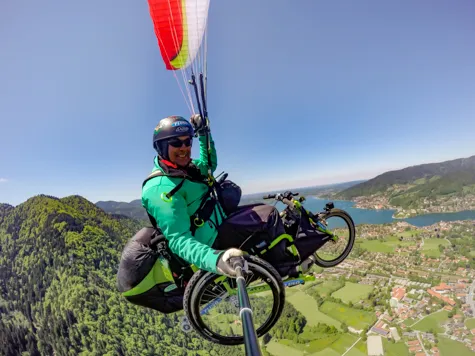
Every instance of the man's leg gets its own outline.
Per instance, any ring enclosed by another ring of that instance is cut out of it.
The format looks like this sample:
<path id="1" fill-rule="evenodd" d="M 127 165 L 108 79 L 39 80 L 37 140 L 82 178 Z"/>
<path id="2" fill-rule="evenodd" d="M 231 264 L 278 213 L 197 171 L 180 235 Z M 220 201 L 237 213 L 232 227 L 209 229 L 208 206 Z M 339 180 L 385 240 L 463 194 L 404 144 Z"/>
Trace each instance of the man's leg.
<path id="1" fill-rule="evenodd" d="M 295 263 L 295 258 L 286 248 L 286 240 L 284 240 L 269 250 L 267 248 L 276 238 L 285 233 L 285 229 L 282 221 L 276 208 L 269 205 L 261 204 L 259 205 L 244 207 L 230 216 L 222 223 L 218 229 L 218 236 L 213 245 L 213 248 L 222 250 L 233 247 L 239 248 L 247 252 L 252 255 L 257 255 L 263 249 L 267 249 L 266 253 L 258 256 L 270 263 L 282 276 L 286 275 Z"/>
<path id="2" fill-rule="evenodd" d="M 240 248 L 245 241 L 251 237 L 262 234 L 266 235 L 272 240 L 285 232 L 284 226 L 277 209 L 273 206 L 261 204 L 251 205 L 242 207 L 228 217 L 218 228 L 218 236 L 213 244 L 213 248 L 220 249 L 225 249 L 233 247 Z"/>

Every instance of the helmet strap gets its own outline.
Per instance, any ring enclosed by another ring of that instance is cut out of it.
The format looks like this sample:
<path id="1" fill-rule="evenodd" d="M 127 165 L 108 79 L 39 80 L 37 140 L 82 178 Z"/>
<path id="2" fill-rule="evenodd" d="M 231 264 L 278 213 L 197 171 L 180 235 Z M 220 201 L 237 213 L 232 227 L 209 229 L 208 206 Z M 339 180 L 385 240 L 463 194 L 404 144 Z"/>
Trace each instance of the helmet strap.
<path id="1" fill-rule="evenodd" d="M 158 154 L 161 159 L 169 161 L 168 148 L 168 140 L 163 140 L 156 143 L 156 147 L 155 147 Z"/>

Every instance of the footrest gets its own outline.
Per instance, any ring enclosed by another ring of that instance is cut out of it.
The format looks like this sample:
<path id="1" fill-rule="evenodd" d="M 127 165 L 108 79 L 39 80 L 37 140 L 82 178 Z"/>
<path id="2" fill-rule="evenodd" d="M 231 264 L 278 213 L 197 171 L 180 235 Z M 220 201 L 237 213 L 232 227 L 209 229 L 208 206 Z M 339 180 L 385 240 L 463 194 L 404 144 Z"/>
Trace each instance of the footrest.
<path id="1" fill-rule="evenodd" d="M 316 277 L 312 274 L 308 275 L 304 275 L 303 278 L 306 282 L 315 281 L 316 279 Z"/>

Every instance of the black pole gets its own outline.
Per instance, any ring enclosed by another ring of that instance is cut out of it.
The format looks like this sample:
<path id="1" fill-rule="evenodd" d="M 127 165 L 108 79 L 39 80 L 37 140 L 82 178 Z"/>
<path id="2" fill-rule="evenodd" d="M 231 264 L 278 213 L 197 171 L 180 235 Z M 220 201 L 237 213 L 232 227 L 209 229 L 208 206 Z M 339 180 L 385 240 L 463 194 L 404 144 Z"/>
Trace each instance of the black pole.
<path id="1" fill-rule="evenodd" d="M 204 90 L 204 80 L 203 73 L 200 73 L 200 82 L 201 96 L 203 108 L 203 113 L 205 118 L 207 118 L 208 114 L 207 109 L 207 105 L 206 98 Z"/>
<path id="2" fill-rule="evenodd" d="M 243 335 L 245 344 L 246 356 L 262 356 L 257 335 L 254 326 L 252 315 L 252 310 L 250 304 L 248 295 L 246 289 L 245 280 L 242 273 L 243 265 L 242 259 L 238 259 L 234 264 L 234 267 L 237 275 L 238 297 L 240 308 L 240 317 L 242 322 L 243 330 Z"/>
<path id="3" fill-rule="evenodd" d="M 191 77 L 192 78 L 191 83 L 193 85 L 195 93 L 199 113 L 202 118 L 204 117 L 203 114 L 201 107 L 200 98 L 199 91 L 198 93 L 198 88 L 196 83 L 195 76 L 193 73 Z"/>
<path id="4" fill-rule="evenodd" d="M 203 75 L 204 74 L 200 73 L 200 93 L 196 81 L 195 74 L 192 72 L 190 84 L 194 87 L 195 95 L 199 113 L 202 119 L 208 121 L 207 115 L 208 115 L 207 111 L 206 96 L 205 98 L 204 88 Z M 211 166 L 210 149 L 211 151 L 209 134 L 207 131 L 206 134 L 207 158 L 208 164 L 208 178 L 210 185 L 214 184 L 214 180 L 212 176 Z M 202 100 L 200 102 L 200 95 Z M 203 106 L 203 112 L 202 109 L 202 104 Z M 201 95 L 200 94 L 201 91 Z"/>
<path id="5" fill-rule="evenodd" d="M 208 117 L 207 107 L 206 96 L 204 90 L 204 80 L 203 73 L 200 73 L 200 83 L 201 99 L 202 103 L 203 111 L 202 119 L 206 120 L 207 123 Z M 207 156 L 208 160 L 208 169 L 209 179 L 211 179 L 211 164 L 210 151 L 211 147 L 210 146 L 210 141 L 209 134 L 210 133 L 206 132 L 206 142 L 208 154 Z"/>

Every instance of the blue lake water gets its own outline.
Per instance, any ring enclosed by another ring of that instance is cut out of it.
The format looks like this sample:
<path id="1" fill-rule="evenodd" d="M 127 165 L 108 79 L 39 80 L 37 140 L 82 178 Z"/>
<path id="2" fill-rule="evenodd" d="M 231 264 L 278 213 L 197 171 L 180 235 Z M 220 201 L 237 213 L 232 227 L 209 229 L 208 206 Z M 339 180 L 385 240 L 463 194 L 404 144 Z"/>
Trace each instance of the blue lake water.
<path id="1" fill-rule="evenodd" d="M 336 208 L 337 208 L 347 211 L 351 216 L 356 224 L 381 224 L 399 221 L 405 221 L 415 226 L 421 227 L 424 226 L 428 226 L 441 221 L 471 220 L 475 220 L 475 210 L 450 213 L 434 213 L 403 219 L 395 219 L 392 217 L 395 211 L 396 210 L 381 210 L 361 209 L 353 207 L 355 202 L 338 200 L 332 200 Z M 326 200 L 308 196 L 304 204 L 305 208 L 315 213 L 323 210 L 324 207 L 328 200 Z M 284 206 L 281 202 L 276 205 L 277 209 L 282 210 Z"/>

